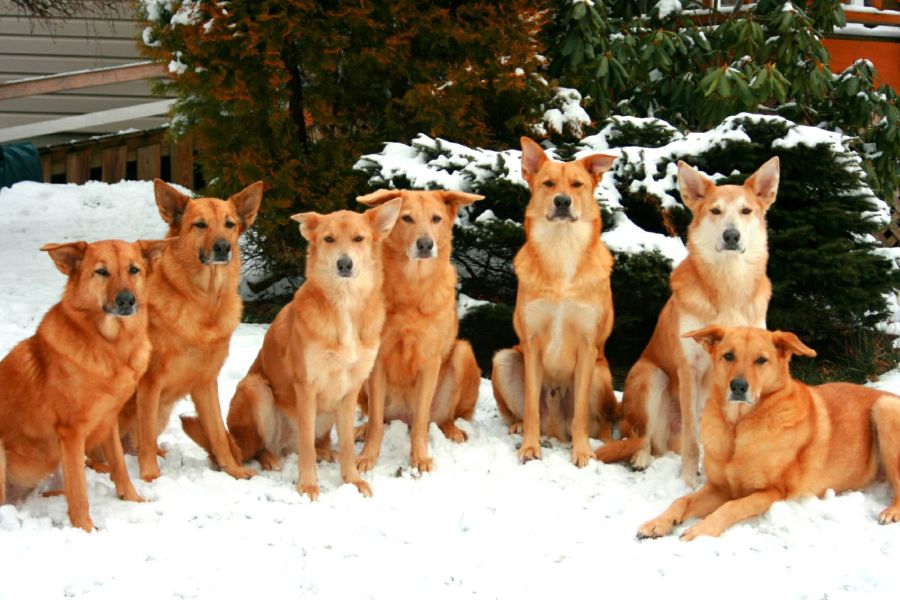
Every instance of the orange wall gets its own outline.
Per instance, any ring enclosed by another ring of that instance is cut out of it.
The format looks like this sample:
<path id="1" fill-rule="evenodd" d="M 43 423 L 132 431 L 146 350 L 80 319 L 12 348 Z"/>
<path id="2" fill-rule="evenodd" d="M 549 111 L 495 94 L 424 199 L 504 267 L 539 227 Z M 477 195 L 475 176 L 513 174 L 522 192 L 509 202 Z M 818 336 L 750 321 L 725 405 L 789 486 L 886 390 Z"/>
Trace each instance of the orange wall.
<path id="1" fill-rule="evenodd" d="M 839 73 L 859 58 L 869 59 L 874 65 L 882 81 L 889 84 L 896 90 L 900 90 L 900 41 L 869 41 L 834 39 L 825 39 L 824 44 L 831 55 L 831 61 L 830 68 L 832 72 Z"/>

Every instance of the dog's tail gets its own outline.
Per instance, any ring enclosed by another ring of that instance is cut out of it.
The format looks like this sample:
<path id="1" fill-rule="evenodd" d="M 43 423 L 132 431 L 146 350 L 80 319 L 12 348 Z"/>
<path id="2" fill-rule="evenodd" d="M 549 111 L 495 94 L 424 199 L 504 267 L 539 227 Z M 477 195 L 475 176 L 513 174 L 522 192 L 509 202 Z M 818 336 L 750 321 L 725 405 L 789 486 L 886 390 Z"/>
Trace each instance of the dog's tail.
<path id="1" fill-rule="evenodd" d="M 2 440 L 0 440 L 0 505 L 5 504 L 6 480 L 6 456 Z"/>
<path id="2" fill-rule="evenodd" d="M 214 453 L 208 436 L 198 416 L 181 415 L 180 419 L 182 424 L 182 427 L 186 435 L 207 452 L 210 461 L 219 466 Z M 242 453 L 231 433 L 226 431 L 227 438 L 230 446 L 231 452 L 238 464 L 242 464 L 243 460 Z"/>
<path id="3" fill-rule="evenodd" d="M 596 459 L 605 463 L 611 463 L 629 460 L 639 451 L 644 444 L 643 438 L 637 436 L 626 439 L 611 441 L 599 447 L 595 452 Z"/>

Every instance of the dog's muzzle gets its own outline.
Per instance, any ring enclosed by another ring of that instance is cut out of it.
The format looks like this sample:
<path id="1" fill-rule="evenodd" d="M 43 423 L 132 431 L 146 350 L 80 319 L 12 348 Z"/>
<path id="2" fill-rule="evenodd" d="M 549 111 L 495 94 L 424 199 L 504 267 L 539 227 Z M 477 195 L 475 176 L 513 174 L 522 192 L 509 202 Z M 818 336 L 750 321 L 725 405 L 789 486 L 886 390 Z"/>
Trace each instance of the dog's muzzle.
<path id="1" fill-rule="evenodd" d="M 719 251 L 738 251 L 743 252 L 744 250 L 740 245 L 741 236 L 740 232 L 734 228 L 728 228 L 723 233 L 720 248 L 719 246 Z"/>
<path id="2" fill-rule="evenodd" d="M 210 253 L 208 255 L 202 248 L 199 253 L 200 262 L 206 265 L 221 265 L 230 263 L 232 253 L 231 249 L 231 245 L 226 239 L 218 239 L 213 245 Z"/>
<path id="3" fill-rule="evenodd" d="M 730 381 L 729 387 L 730 391 L 728 398 L 728 402 L 738 402 L 750 404 L 751 401 L 748 395 L 749 389 L 749 384 L 745 378 L 741 377 L 736 377 Z"/>
<path id="4" fill-rule="evenodd" d="M 136 299 L 133 293 L 128 290 L 121 290 L 116 297 L 114 303 L 108 305 L 104 305 L 103 309 L 105 313 L 115 316 L 129 316 L 133 314 L 137 311 Z"/>
<path id="5" fill-rule="evenodd" d="M 547 218 L 551 221 L 561 220 L 568 221 L 573 221 L 577 220 L 572 213 L 571 208 L 572 204 L 572 200 L 570 196 L 563 194 L 557 194 L 553 199 L 553 209 Z"/>
<path id="6" fill-rule="evenodd" d="M 414 258 L 419 259 L 430 259 L 436 257 L 435 248 L 435 243 L 433 239 L 429 237 L 421 237 L 416 240 Z"/>

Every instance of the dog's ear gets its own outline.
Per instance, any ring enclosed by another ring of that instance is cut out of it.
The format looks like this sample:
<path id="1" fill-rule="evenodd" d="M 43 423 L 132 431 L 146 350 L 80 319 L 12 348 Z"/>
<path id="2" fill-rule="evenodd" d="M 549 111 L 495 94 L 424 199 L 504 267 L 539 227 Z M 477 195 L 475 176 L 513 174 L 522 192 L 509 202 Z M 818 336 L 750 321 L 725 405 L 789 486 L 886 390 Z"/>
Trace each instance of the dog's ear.
<path id="1" fill-rule="evenodd" d="M 682 335 L 683 338 L 690 338 L 703 345 L 707 352 L 712 352 L 716 344 L 722 340 L 726 331 L 724 327 L 713 324 L 698 330 L 691 331 Z"/>
<path id="2" fill-rule="evenodd" d="M 290 218 L 300 224 L 299 229 L 302 236 L 309 241 L 313 241 L 316 227 L 318 226 L 321 215 L 315 212 L 306 212 L 292 215 Z"/>
<path id="3" fill-rule="evenodd" d="M 140 249 L 143 258 L 148 270 L 152 271 L 155 264 L 166 248 L 178 238 L 175 237 L 162 240 L 138 240 L 137 243 Z"/>
<path id="4" fill-rule="evenodd" d="M 63 244 L 49 243 L 45 244 L 39 249 L 48 253 L 58 270 L 65 275 L 70 276 L 78 270 L 84 257 L 88 244 L 83 241 L 77 241 Z"/>
<path id="5" fill-rule="evenodd" d="M 775 331 L 770 333 L 772 340 L 777 349 L 783 353 L 809 357 L 814 357 L 817 355 L 816 351 L 806 346 L 793 332 Z"/>
<path id="6" fill-rule="evenodd" d="M 369 194 L 356 197 L 356 201 L 367 206 L 372 207 L 378 206 L 390 200 L 402 197 L 402 190 L 394 189 L 380 189 Z"/>
<path id="7" fill-rule="evenodd" d="M 485 199 L 482 195 L 457 191 L 441 191 L 440 194 L 442 199 L 447 206 L 451 216 L 455 217 L 459 209 L 464 206 L 468 206 L 477 201 Z"/>
<path id="8" fill-rule="evenodd" d="M 402 198 L 395 198 L 374 208 L 368 210 L 364 213 L 373 228 L 377 233 L 379 238 L 386 237 L 392 230 L 398 218 L 402 203 Z"/>
<path id="9" fill-rule="evenodd" d="M 685 162 L 678 160 L 678 176 L 677 181 L 680 194 L 683 202 L 687 208 L 693 212 L 696 206 L 702 202 L 705 198 L 715 187 L 714 181 Z"/>
<path id="10" fill-rule="evenodd" d="M 229 198 L 228 201 L 234 205 L 240 222 L 240 231 L 242 232 L 252 226 L 258 213 L 263 193 L 264 185 L 262 181 L 257 181 Z"/>
<path id="11" fill-rule="evenodd" d="M 775 156 L 762 165 L 758 170 L 745 181 L 744 186 L 752 191 L 762 201 L 764 209 L 768 209 L 776 198 L 780 177 L 780 162 L 779 157 Z"/>
<path id="12" fill-rule="evenodd" d="M 159 179 L 154 179 L 154 189 L 156 201 L 161 217 L 173 230 L 177 230 L 180 226 L 182 216 L 187 205 L 190 200 L 190 197 L 180 192 L 175 188 Z"/>
<path id="13" fill-rule="evenodd" d="M 591 174 L 595 184 L 600 181 L 604 173 L 608 171 L 612 166 L 617 157 L 604 154 L 591 154 L 577 161 Z"/>
<path id="14" fill-rule="evenodd" d="M 532 179 L 548 159 L 543 149 L 539 144 L 528 137 L 524 136 L 520 139 L 522 150 L 522 176 L 530 185 Z"/>

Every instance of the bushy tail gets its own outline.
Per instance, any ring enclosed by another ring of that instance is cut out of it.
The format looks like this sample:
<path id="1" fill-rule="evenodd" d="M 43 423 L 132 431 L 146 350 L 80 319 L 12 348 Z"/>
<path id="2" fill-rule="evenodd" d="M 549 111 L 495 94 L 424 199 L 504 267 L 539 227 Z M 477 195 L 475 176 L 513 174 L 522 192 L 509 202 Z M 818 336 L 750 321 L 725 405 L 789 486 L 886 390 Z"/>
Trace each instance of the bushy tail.
<path id="1" fill-rule="evenodd" d="M 214 464 L 218 465 L 207 434 L 198 416 L 192 416 L 182 415 L 180 418 L 183 429 L 187 436 L 207 452 L 210 461 Z M 239 465 L 244 463 L 242 453 L 231 433 L 226 431 L 227 437 L 232 454 Z"/>
<path id="2" fill-rule="evenodd" d="M 596 459 L 605 463 L 619 462 L 631 459 L 644 444 L 644 440 L 640 437 L 633 437 L 627 439 L 611 441 L 598 448 L 595 452 Z"/>
<path id="3" fill-rule="evenodd" d="M 5 504 L 6 480 L 6 457 L 4 447 L 2 441 L 0 441 L 0 505 Z"/>

